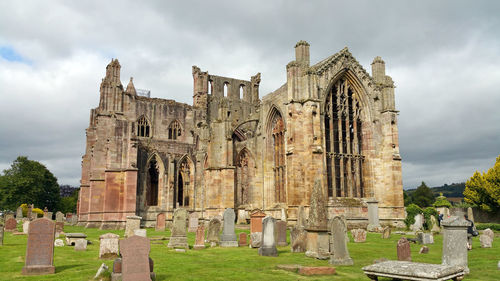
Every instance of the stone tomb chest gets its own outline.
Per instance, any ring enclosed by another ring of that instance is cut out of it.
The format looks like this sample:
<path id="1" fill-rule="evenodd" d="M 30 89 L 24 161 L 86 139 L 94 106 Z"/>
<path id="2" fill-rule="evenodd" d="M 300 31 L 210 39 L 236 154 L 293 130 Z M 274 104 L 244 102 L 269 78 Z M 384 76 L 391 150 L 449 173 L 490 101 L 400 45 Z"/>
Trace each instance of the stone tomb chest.
<path id="1" fill-rule="evenodd" d="M 435 264 L 420 263 L 404 261 L 387 261 L 363 267 L 362 269 L 369 278 L 373 280 L 377 280 L 377 277 L 385 277 L 404 280 L 429 280 L 442 281 L 451 279 L 456 280 L 461 280 L 465 274 L 464 267 Z"/>
<path id="2" fill-rule="evenodd" d="M 68 233 L 64 236 L 66 236 L 66 244 L 69 246 L 75 246 L 76 240 L 81 239 L 85 239 L 88 237 L 83 233 Z"/>

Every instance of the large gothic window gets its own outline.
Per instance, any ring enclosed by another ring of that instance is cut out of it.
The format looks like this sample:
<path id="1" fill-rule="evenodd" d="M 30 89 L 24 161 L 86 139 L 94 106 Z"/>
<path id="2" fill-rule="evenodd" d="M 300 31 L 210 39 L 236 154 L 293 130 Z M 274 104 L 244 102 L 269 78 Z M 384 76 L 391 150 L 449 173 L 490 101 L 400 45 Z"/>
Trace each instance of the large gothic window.
<path id="1" fill-rule="evenodd" d="M 249 204 L 250 202 L 250 187 L 252 175 L 252 166 L 250 157 L 250 153 L 244 148 L 239 154 L 237 160 L 236 167 L 237 165 L 237 189 L 236 200 L 237 206 Z"/>
<path id="2" fill-rule="evenodd" d="M 275 191 L 275 198 L 277 202 L 286 202 L 285 185 L 285 156 L 284 137 L 284 133 L 285 129 L 283 120 L 281 116 L 278 116 L 275 121 L 272 131 L 274 154 L 274 164 L 273 171 L 274 169 Z"/>
<path id="3" fill-rule="evenodd" d="M 181 127 L 178 121 L 176 120 L 174 120 L 170 125 L 168 129 L 168 139 L 175 140 L 177 139 L 177 137 L 181 136 Z"/>
<path id="4" fill-rule="evenodd" d="M 137 124 L 137 136 L 144 137 L 149 137 L 150 135 L 150 126 L 147 120 L 143 115 L 138 121 Z"/>
<path id="5" fill-rule="evenodd" d="M 341 79 L 334 84 L 326 99 L 325 116 L 325 133 L 327 173 L 328 193 L 330 197 L 364 197 L 362 171 L 364 158 L 361 151 L 362 145 L 362 138 L 361 129 L 362 123 L 360 117 L 361 106 L 354 93 L 354 89 L 347 80 Z"/>

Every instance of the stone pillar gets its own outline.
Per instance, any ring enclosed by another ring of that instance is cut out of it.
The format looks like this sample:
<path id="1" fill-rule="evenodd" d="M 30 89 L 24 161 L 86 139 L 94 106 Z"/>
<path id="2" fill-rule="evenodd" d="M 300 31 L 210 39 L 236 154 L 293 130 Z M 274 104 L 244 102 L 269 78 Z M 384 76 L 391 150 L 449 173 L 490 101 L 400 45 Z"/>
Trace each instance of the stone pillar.
<path id="1" fill-rule="evenodd" d="M 376 199 L 372 198 L 367 201 L 368 207 L 368 225 L 367 230 L 370 231 L 374 231 L 379 227 L 380 227 L 379 217 L 378 210 L 378 202 Z"/>
<path id="2" fill-rule="evenodd" d="M 443 220 L 441 224 L 444 228 L 443 237 L 442 264 L 447 265 L 456 266 L 463 266 L 466 273 L 469 273 L 468 263 L 467 236 L 467 227 L 471 224 L 462 217 L 451 216 L 450 218 Z"/>

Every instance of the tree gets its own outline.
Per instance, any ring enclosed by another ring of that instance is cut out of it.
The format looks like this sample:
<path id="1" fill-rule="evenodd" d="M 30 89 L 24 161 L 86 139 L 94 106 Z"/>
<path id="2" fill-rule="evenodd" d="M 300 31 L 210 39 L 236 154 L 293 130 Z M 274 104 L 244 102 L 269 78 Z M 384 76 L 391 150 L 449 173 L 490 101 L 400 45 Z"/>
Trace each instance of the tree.
<path id="1" fill-rule="evenodd" d="M 488 170 L 487 172 L 482 174 L 476 171 L 470 179 L 466 183 L 466 187 L 463 194 L 467 203 L 475 204 L 484 210 L 492 212 L 500 211 L 500 156 L 498 156 L 493 167 Z"/>
<path id="2" fill-rule="evenodd" d="M 445 207 L 450 208 L 452 207 L 450 202 L 447 200 L 445 196 L 443 196 L 443 193 L 440 193 L 440 196 L 437 197 L 435 203 L 434 201 L 433 206 L 437 208 L 440 207 Z"/>
<path id="3" fill-rule="evenodd" d="M 71 212 L 72 213 L 76 213 L 76 207 L 78 199 L 78 194 L 79 190 L 74 190 L 76 191 L 73 191 L 72 195 L 68 197 L 62 197 L 60 202 L 59 211 L 64 212 L 62 213 L 67 213 Z"/>
<path id="4" fill-rule="evenodd" d="M 60 192 L 56 177 L 42 164 L 36 161 L 30 160 L 24 156 L 19 156 L 13 163 L 10 168 L 3 171 L 3 175 L 0 175 L 0 209 L 9 209 L 14 210 L 23 203 L 33 204 L 38 207 L 42 208 L 46 207 L 50 210 L 56 210 L 60 201 Z"/>
<path id="5" fill-rule="evenodd" d="M 430 206 L 431 206 L 434 201 L 434 196 L 430 188 L 422 181 L 421 185 L 419 186 L 413 194 L 413 203 L 414 203 L 420 207 L 423 208 Z"/>

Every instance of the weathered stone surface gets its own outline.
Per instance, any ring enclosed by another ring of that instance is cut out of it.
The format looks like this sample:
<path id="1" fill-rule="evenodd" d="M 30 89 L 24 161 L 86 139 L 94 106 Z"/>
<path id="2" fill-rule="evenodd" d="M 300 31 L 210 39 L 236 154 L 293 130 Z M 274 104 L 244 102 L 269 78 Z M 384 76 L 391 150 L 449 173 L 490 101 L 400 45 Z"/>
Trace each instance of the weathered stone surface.
<path id="1" fill-rule="evenodd" d="M 156 222 L 155 229 L 157 231 L 165 231 L 166 225 L 166 221 L 165 223 L 166 217 L 165 213 L 159 213 L 156 218 Z"/>
<path id="2" fill-rule="evenodd" d="M 86 251 L 87 247 L 87 240 L 85 239 L 77 239 L 75 242 L 74 250 L 77 251 Z"/>
<path id="3" fill-rule="evenodd" d="M 62 239 L 55 239 L 54 242 L 54 246 L 57 247 L 64 247 L 64 243 Z"/>
<path id="4" fill-rule="evenodd" d="M 187 241 L 186 230 L 186 223 L 188 215 L 187 210 L 183 208 L 177 208 L 174 212 L 173 222 L 171 230 L 171 236 L 168 245 L 169 248 L 189 248 Z"/>
<path id="5" fill-rule="evenodd" d="M 59 237 L 60 234 L 64 232 L 64 222 L 56 222 L 56 237 Z"/>
<path id="6" fill-rule="evenodd" d="M 278 220 L 280 221 L 276 221 L 277 237 L 277 246 L 286 246 L 288 245 L 287 240 L 287 225 L 286 221 L 284 221 Z"/>
<path id="7" fill-rule="evenodd" d="M 411 225 L 410 224 L 410 229 L 415 232 L 421 230 L 422 230 L 423 224 L 423 216 L 421 214 L 417 214 L 416 216 L 415 214 L 415 223 Z"/>
<path id="8" fill-rule="evenodd" d="M 44 212 L 43 217 L 48 219 L 52 220 L 53 216 L 53 212 L 45 211 Z"/>
<path id="9" fill-rule="evenodd" d="M 483 232 L 483 234 L 486 235 L 490 237 L 493 242 L 494 238 L 494 232 L 489 228 L 485 229 Z"/>
<path id="10" fill-rule="evenodd" d="M 411 250 L 409 241 L 404 237 L 403 237 L 399 239 L 397 245 L 397 256 L 399 261 L 411 261 Z"/>
<path id="11" fill-rule="evenodd" d="M 301 205 L 300 207 L 299 205 L 298 212 L 296 226 L 294 227 L 303 228 L 303 229 L 306 227 L 307 223 L 307 217 L 304 208 L 305 207 Z"/>
<path id="12" fill-rule="evenodd" d="M 380 226 L 378 210 L 378 202 L 375 198 L 370 198 L 370 199 L 366 201 L 368 206 L 368 223 L 367 230 L 370 231 L 376 231 Z"/>
<path id="13" fill-rule="evenodd" d="M 112 233 L 107 233 L 100 236 L 100 240 L 99 257 L 101 259 L 114 259 L 118 257 L 119 253 L 119 235 Z"/>
<path id="14" fill-rule="evenodd" d="M 443 220 L 441 224 L 444 228 L 443 233 L 443 239 L 442 262 L 443 264 L 453 266 L 462 266 L 467 274 L 469 271 L 468 267 L 468 263 L 467 236 L 467 227 L 471 224 L 462 217 L 457 217 L 453 216 L 444 220 Z"/>
<path id="15" fill-rule="evenodd" d="M 196 232 L 198 227 L 199 223 L 198 213 L 194 212 L 189 215 L 188 228 L 188 232 Z"/>
<path id="16" fill-rule="evenodd" d="M 10 212 L 12 211 L 7 211 L 7 213 L 5 215 L 5 222 L 6 222 L 10 219 L 15 219 L 14 213 Z"/>
<path id="17" fill-rule="evenodd" d="M 333 218 L 331 227 L 330 231 L 332 236 L 333 241 L 333 245 L 332 254 L 330 260 L 330 264 L 339 265 L 353 265 L 353 261 L 350 257 L 345 236 L 346 234 L 346 225 L 340 217 L 337 216 Z"/>
<path id="18" fill-rule="evenodd" d="M 404 261 L 386 261 L 379 263 L 370 265 L 362 268 L 365 274 L 372 280 L 376 280 L 376 276 L 385 277 L 396 279 L 427 280 L 447 280 L 457 278 L 456 280 L 460 280 L 465 275 L 464 268 L 459 266 L 452 266 L 436 264 L 419 263 Z"/>
<path id="19" fill-rule="evenodd" d="M 37 219 L 31 222 L 28 234 L 28 238 L 25 262 L 25 265 L 22 270 L 22 275 L 30 275 L 51 274 L 55 273 L 55 268 L 53 264 L 54 252 L 55 223 L 50 220 L 43 218 Z"/>
<path id="20" fill-rule="evenodd" d="M 429 248 L 426 246 L 422 246 L 419 251 L 420 254 L 427 254 L 429 252 Z"/>
<path id="21" fill-rule="evenodd" d="M 389 239 L 391 234 L 391 228 L 389 226 L 385 226 L 382 230 L 381 237 L 383 239 Z"/>
<path id="22" fill-rule="evenodd" d="M 259 255 L 264 256 L 274 256 L 274 257 L 278 256 L 278 254 L 276 246 L 275 227 L 276 221 L 273 217 L 268 216 L 263 219 L 263 221 L 262 244 L 258 251 Z"/>
<path id="23" fill-rule="evenodd" d="M 305 252 L 306 251 L 307 239 L 307 232 L 302 228 L 295 228 L 295 227 L 291 230 L 290 234 L 291 242 L 291 252 L 295 252 L 296 253 L 301 252 Z"/>
<path id="24" fill-rule="evenodd" d="M 134 231 L 134 235 L 145 237 L 147 237 L 147 233 L 146 229 L 137 229 Z"/>
<path id="25" fill-rule="evenodd" d="M 65 234 L 66 238 L 66 244 L 70 246 L 73 245 L 74 247 L 76 240 L 81 239 L 86 239 L 87 237 L 87 235 L 83 233 L 67 233 Z"/>
<path id="26" fill-rule="evenodd" d="M 22 207 L 18 207 L 16 211 L 16 219 L 18 219 L 18 220 L 23 218 L 23 211 Z"/>
<path id="27" fill-rule="evenodd" d="M 76 214 L 72 214 L 74 215 L 70 218 L 70 225 L 72 225 L 72 226 L 77 224 L 78 222 L 78 216 Z"/>
<path id="28" fill-rule="evenodd" d="M 420 232 L 418 233 L 417 234 L 417 239 L 420 244 L 433 244 L 434 242 L 433 235 L 429 233 L 426 233 Z"/>
<path id="29" fill-rule="evenodd" d="M 336 269 L 334 267 L 320 266 L 322 267 L 302 266 L 301 266 L 298 271 L 299 274 L 304 275 L 310 276 L 311 275 L 333 275 L 336 273 Z"/>
<path id="30" fill-rule="evenodd" d="M 471 207 L 468 207 L 467 210 L 468 219 L 472 221 L 473 223 L 475 222 L 474 219 L 473 211 Z"/>
<path id="31" fill-rule="evenodd" d="M 221 221 L 217 218 L 212 218 L 209 223 L 207 234 L 207 242 L 211 243 L 211 246 L 214 246 L 219 244 L 221 224 Z"/>
<path id="32" fill-rule="evenodd" d="M 435 216 L 431 215 L 431 225 L 432 223 L 431 232 L 434 233 L 438 233 L 442 230 L 441 229 Z"/>
<path id="33" fill-rule="evenodd" d="M 247 237 L 248 237 L 247 233 L 241 232 L 239 235 L 239 239 L 238 243 L 239 247 L 246 247 L 248 243 L 247 241 Z"/>
<path id="34" fill-rule="evenodd" d="M 142 218 L 138 216 L 127 216 L 126 223 L 125 233 L 124 236 L 126 237 L 130 237 L 134 235 L 134 232 L 135 230 L 140 228 L 140 223 Z"/>
<path id="35" fill-rule="evenodd" d="M 361 243 L 366 241 L 366 230 L 362 229 L 352 229 L 351 232 L 353 239 L 355 243 Z"/>
<path id="36" fill-rule="evenodd" d="M 64 222 L 64 214 L 62 212 L 58 211 L 57 213 L 56 211 L 56 222 Z"/>
<path id="37" fill-rule="evenodd" d="M 196 236 L 195 243 L 193 247 L 193 249 L 204 249 L 205 247 L 205 229 L 203 225 L 199 225 L 196 232 Z"/>
<path id="38" fill-rule="evenodd" d="M 315 231 L 311 230 L 306 232 L 306 247 L 305 256 L 318 259 L 325 260 L 330 258 L 330 247 L 331 241 L 330 237 L 326 231 Z"/>
<path id="39" fill-rule="evenodd" d="M 249 216 L 249 212 L 247 210 L 243 209 L 239 209 L 237 213 L 237 224 L 247 224 L 250 218 Z"/>
<path id="40" fill-rule="evenodd" d="M 15 218 L 11 217 L 7 219 L 6 218 L 5 225 L 5 231 L 10 232 L 18 231 L 17 230 L 17 222 Z"/>
<path id="41" fill-rule="evenodd" d="M 23 232 L 24 234 L 28 234 L 29 230 L 29 227 L 30 221 L 24 221 L 23 224 Z"/>
<path id="42" fill-rule="evenodd" d="M 326 198 L 324 194 L 324 188 L 321 184 L 321 180 L 316 179 L 314 184 L 313 191 L 311 195 L 310 207 L 309 214 L 308 223 L 306 229 L 308 231 L 312 230 L 315 231 L 327 231 L 328 223 L 326 205 L 327 205 Z"/>
<path id="43" fill-rule="evenodd" d="M 483 234 L 479 236 L 479 237 L 481 248 L 491 248 L 492 246 L 492 239 L 487 235 Z"/>
<path id="44" fill-rule="evenodd" d="M 261 247 L 262 243 L 262 232 L 254 232 L 250 234 L 251 243 L 251 247 L 253 248 L 257 248 Z"/>
<path id="45" fill-rule="evenodd" d="M 221 235 L 220 242 L 220 246 L 223 247 L 238 247 L 238 244 L 235 232 L 235 214 L 233 209 L 232 208 L 228 208 L 224 211 L 223 220 L 224 225 L 223 227 L 223 231 Z"/>
<path id="46" fill-rule="evenodd" d="M 250 233 L 258 232 L 262 232 L 262 221 L 265 216 L 266 218 L 266 214 L 259 210 L 257 210 L 250 215 Z"/>
<path id="47" fill-rule="evenodd" d="M 286 212 L 285 208 L 281 208 L 281 216 L 280 220 L 284 222 L 287 222 L 287 210 Z"/>
<path id="48" fill-rule="evenodd" d="M 95 274 L 94 279 L 96 279 L 100 277 L 103 277 L 104 274 L 109 271 L 109 270 L 108 266 L 104 263 L 102 263 L 100 267 L 96 273 L 96 276 Z"/>
<path id="49" fill-rule="evenodd" d="M 149 239 L 144 237 L 138 236 L 132 236 L 119 242 L 120 249 L 120 253 L 122 257 L 122 275 L 123 281 L 151 281 L 150 272 L 150 258 L 149 260 L 150 244 Z"/>

